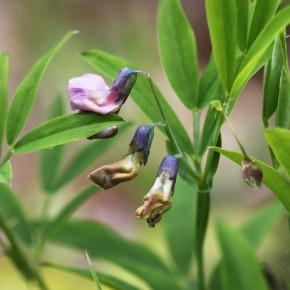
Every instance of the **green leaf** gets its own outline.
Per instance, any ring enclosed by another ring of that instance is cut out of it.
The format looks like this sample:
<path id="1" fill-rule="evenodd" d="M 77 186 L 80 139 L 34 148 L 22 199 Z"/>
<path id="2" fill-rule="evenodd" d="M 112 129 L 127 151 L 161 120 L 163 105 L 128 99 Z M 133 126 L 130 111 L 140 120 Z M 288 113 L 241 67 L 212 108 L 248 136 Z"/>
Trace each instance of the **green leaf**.
<path id="1" fill-rule="evenodd" d="M 236 98 L 239 93 L 249 78 L 253 73 L 257 67 L 259 63 L 265 56 L 266 51 L 273 42 L 276 36 L 280 34 L 290 22 L 290 7 L 288 7 L 283 9 L 269 21 L 263 29 L 259 34 L 248 51 L 242 63 L 238 73 L 233 84 L 230 94 L 232 98 Z"/>
<path id="2" fill-rule="evenodd" d="M 41 183 L 46 193 L 50 193 L 54 192 L 54 186 L 55 180 L 59 173 L 59 167 L 60 167 L 64 151 L 64 146 L 56 146 L 58 147 L 51 148 L 40 152 L 39 159 L 40 175 Z M 65 110 L 64 105 L 63 99 L 61 97 L 57 97 L 53 103 L 49 117 L 49 119 L 55 118 L 63 115 Z"/>
<path id="3" fill-rule="evenodd" d="M 206 10 L 209 29 L 213 53 L 219 76 L 221 82 L 225 93 L 229 93 L 235 76 L 235 72 L 237 40 L 237 16 L 235 0 L 206 0 Z"/>
<path id="4" fill-rule="evenodd" d="M 222 95 L 222 89 L 218 75 L 217 69 L 215 63 L 213 56 L 211 56 L 210 60 L 207 66 L 204 70 L 200 79 L 199 86 L 199 96 L 197 106 L 200 110 L 209 105 L 209 104 L 212 100 L 217 99 L 217 95 Z"/>
<path id="5" fill-rule="evenodd" d="M 3 183 L 10 184 L 11 181 L 13 176 L 12 167 L 11 163 L 12 162 L 8 161 L 7 162 L 3 164 L 0 168 L 0 183 Z"/>
<path id="6" fill-rule="evenodd" d="M 284 211 L 280 203 L 273 203 L 263 208 L 253 215 L 242 227 L 242 231 L 245 237 L 249 240 L 253 247 L 253 248 L 257 248 L 259 244 L 263 241 L 264 237 L 268 234 L 273 225 L 278 222 L 281 218 Z"/>
<path id="7" fill-rule="evenodd" d="M 169 213 L 164 218 L 166 219 L 164 224 L 166 229 L 167 242 L 172 256 L 175 262 L 176 267 L 181 274 L 186 277 L 190 269 L 194 252 L 195 232 L 194 226 L 196 222 L 196 214 L 197 192 L 190 184 L 186 183 L 178 178 L 173 199 L 173 206 Z"/>
<path id="8" fill-rule="evenodd" d="M 288 130 L 280 128 L 271 128 L 265 130 L 264 133 L 267 142 L 273 151 L 278 161 L 285 171 L 287 174 L 289 178 L 290 176 L 290 154 L 289 156 L 290 148 L 290 130 Z"/>
<path id="9" fill-rule="evenodd" d="M 90 141 L 87 145 L 80 149 L 69 162 L 62 170 L 58 177 L 55 181 L 53 189 L 57 190 L 71 181 L 84 171 L 88 166 L 95 162 L 100 157 L 109 149 L 112 144 L 116 143 L 116 138 L 120 137 L 126 130 L 128 123 L 122 124 L 118 134 L 118 137 L 107 139 L 98 140 L 94 140 Z M 125 153 L 126 148 L 124 148 Z"/>
<path id="10" fill-rule="evenodd" d="M 110 126 L 119 124 L 123 121 L 122 118 L 114 114 L 102 115 L 94 113 L 78 113 L 59 117 L 58 117 L 47 122 L 32 130 L 16 143 L 13 152 L 17 153 L 30 152 L 40 150 L 83 139 L 93 135 L 101 131 Z"/>
<path id="11" fill-rule="evenodd" d="M 283 67 L 286 63 L 286 61 L 283 49 L 283 45 L 281 37 L 277 36 L 274 45 L 271 59 L 270 59 L 265 68 L 264 81 L 264 91 L 263 114 L 263 119 L 265 124 L 267 124 L 268 120 L 276 110 L 278 102 L 279 90 L 280 84 L 281 72 Z"/>
<path id="12" fill-rule="evenodd" d="M 256 0 L 252 17 L 250 26 L 248 42 L 248 47 L 250 47 L 257 37 L 261 31 L 269 21 L 274 15 L 280 3 L 280 0 L 270 0 L 272 1 L 264 0 Z M 249 2 L 247 1 L 249 0 L 245 1 L 243 2 Z"/>
<path id="13" fill-rule="evenodd" d="M 7 101 L 7 97 L 9 72 L 9 58 L 8 54 L 2 53 L 0 55 L 0 157 L 1 157 L 3 138 L 4 133 L 5 129 L 6 121 Z"/>
<path id="14" fill-rule="evenodd" d="M 238 45 L 242 53 L 245 53 L 247 49 L 248 30 L 249 14 L 249 1 L 247 0 L 235 0 L 236 4 L 237 14 L 237 35 L 238 35 L 237 39 Z"/>
<path id="15" fill-rule="evenodd" d="M 108 286 L 113 289 L 118 290 L 138 290 L 141 288 L 137 288 L 113 276 L 98 272 L 97 274 L 99 279 L 101 283 Z M 84 278 L 91 279 L 91 272 L 87 270 L 74 268 L 69 266 L 64 265 L 60 265 L 44 262 L 46 263 L 42 263 L 42 266 L 46 267 L 55 268 L 53 269 L 63 270 L 71 273 L 76 274 Z"/>
<path id="16" fill-rule="evenodd" d="M 128 67 L 135 68 L 135 66 L 122 59 L 101 51 L 95 50 L 83 52 L 81 57 L 93 67 L 111 79 L 115 78 L 121 67 Z M 140 75 L 130 95 L 134 101 L 150 119 L 154 122 L 162 121 L 162 119 L 151 90 L 147 80 Z M 156 86 L 155 89 L 162 105 L 175 138 L 179 144 L 180 148 L 185 152 L 189 154 L 193 154 L 193 147 L 185 129 L 176 115 L 174 111 L 162 95 Z M 164 132 L 166 132 L 159 127 L 159 128 Z"/>
<path id="17" fill-rule="evenodd" d="M 227 284 L 228 288 L 225 289 L 253 290 L 267 290 L 268 288 L 264 277 L 261 270 L 261 267 L 255 256 L 254 252 L 248 240 L 237 230 L 225 222 L 219 222 L 217 225 L 217 230 L 218 238 L 223 260 Z"/>
<path id="18" fill-rule="evenodd" d="M 281 173 L 277 170 L 256 159 L 252 158 L 255 162 L 259 165 L 263 172 L 263 182 L 277 197 L 288 211 L 290 213 L 290 196 L 286 193 L 290 192 L 290 184 Z M 232 151 L 226 150 L 219 148 L 212 148 L 215 150 L 230 159 L 236 163 L 240 166 L 242 162 L 243 158 L 242 154 Z"/>
<path id="19" fill-rule="evenodd" d="M 88 253 L 87 252 L 86 250 L 85 253 L 88 265 L 89 265 L 90 271 L 95 283 L 96 287 L 98 290 L 102 290 L 102 288 L 96 272 L 93 265 Z"/>
<path id="20" fill-rule="evenodd" d="M 47 239 L 57 231 L 75 212 L 80 206 L 97 192 L 99 191 L 99 188 L 94 185 L 90 185 L 78 194 L 67 203 L 65 205 L 53 219 L 46 224 L 43 234 L 43 240 Z"/>
<path id="21" fill-rule="evenodd" d="M 290 113 L 289 115 L 290 109 L 290 81 L 289 72 L 287 69 L 283 68 L 281 74 L 280 82 L 279 87 L 279 93 L 277 110 L 276 115 L 275 125 L 278 127 L 283 127 L 287 129 L 290 129 Z"/>
<path id="22" fill-rule="evenodd" d="M 173 275 L 166 266 L 155 254 L 145 247 L 140 244 L 125 239 L 104 225 L 91 221 L 77 220 L 69 222 L 63 226 L 53 238 L 53 241 L 66 247 L 71 247 L 77 250 L 83 251 L 85 249 L 89 252 L 91 256 L 107 260 L 120 266 L 131 272 L 145 281 L 151 287 L 155 290 L 162 290 L 166 289 L 171 290 L 180 290 L 182 289 L 178 284 Z"/>
<path id="23" fill-rule="evenodd" d="M 7 126 L 7 141 L 10 146 L 13 145 L 16 139 L 20 133 L 24 126 L 28 118 L 34 102 L 40 83 L 40 82 L 47 67 L 56 54 L 64 45 L 76 32 L 72 31 L 67 34 L 59 43 L 43 56 L 40 58 L 31 70 L 23 80 L 18 87 L 13 97 L 11 105 L 8 113 Z"/>
<path id="24" fill-rule="evenodd" d="M 28 245 L 32 243 L 31 236 L 30 226 L 22 206 L 12 190 L 9 186 L 3 183 L 0 183 L 0 215 L 2 220 L 6 221 L 6 222 L 18 238 L 23 242 Z"/>
<path id="25" fill-rule="evenodd" d="M 192 109 L 196 107 L 198 92 L 198 62 L 197 57 L 195 36 L 188 20 L 180 4 L 179 0 L 161 0 L 158 13 L 158 36 L 160 56 L 164 70 L 171 85 L 177 95 L 183 103 L 188 109 Z"/>

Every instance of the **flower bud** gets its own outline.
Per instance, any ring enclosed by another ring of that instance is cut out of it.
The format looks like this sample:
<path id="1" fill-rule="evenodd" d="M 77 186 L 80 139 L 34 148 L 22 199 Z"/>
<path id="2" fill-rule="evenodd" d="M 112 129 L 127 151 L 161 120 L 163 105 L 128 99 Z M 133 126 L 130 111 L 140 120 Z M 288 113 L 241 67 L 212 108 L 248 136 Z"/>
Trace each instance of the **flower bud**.
<path id="1" fill-rule="evenodd" d="M 148 193 L 144 196 L 144 204 L 137 209 L 135 213 L 135 217 L 140 218 L 146 218 L 149 227 L 154 227 L 161 219 L 163 214 L 171 208 L 172 204 L 171 200 L 173 195 L 177 175 L 178 167 L 178 161 L 176 157 L 169 155 L 162 160 L 159 168 L 157 173 L 157 177 L 153 186 Z"/>
<path id="2" fill-rule="evenodd" d="M 244 158 L 243 162 L 242 163 L 242 167 L 241 169 L 243 178 L 249 186 L 256 190 L 260 190 L 260 189 L 262 185 L 263 173 L 260 167 L 253 161 L 248 158 Z"/>
<path id="3" fill-rule="evenodd" d="M 114 137 L 118 132 L 118 128 L 115 124 L 114 126 L 111 126 L 91 136 L 87 138 L 88 140 L 99 139 L 106 139 Z"/>

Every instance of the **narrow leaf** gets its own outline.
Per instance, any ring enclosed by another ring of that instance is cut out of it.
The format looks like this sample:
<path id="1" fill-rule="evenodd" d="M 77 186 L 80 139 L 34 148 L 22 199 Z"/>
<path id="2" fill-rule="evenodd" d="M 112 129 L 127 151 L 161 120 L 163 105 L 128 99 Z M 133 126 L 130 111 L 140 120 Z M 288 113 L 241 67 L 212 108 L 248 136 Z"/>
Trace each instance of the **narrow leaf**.
<path id="1" fill-rule="evenodd" d="M 108 286 L 113 289 L 118 290 L 140 290 L 140 288 L 137 288 L 113 276 L 98 272 L 97 274 L 99 279 L 101 283 Z M 87 270 L 74 268 L 64 265 L 60 265 L 44 262 L 46 263 L 42 263 L 42 266 L 52 268 L 69 272 L 80 276 L 87 279 L 91 279 L 91 272 Z"/>
<path id="2" fill-rule="evenodd" d="M 287 69 L 283 68 L 282 70 L 279 87 L 279 91 L 278 104 L 277 108 L 275 125 L 278 127 L 282 127 L 288 129 L 290 129 L 290 83 L 289 71 Z"/>
<path id="3" fill-rule="evenodd" d="M 40 152 L 39 161 L 40 173 L 40 177 L 42 185 L 46 193 L 50 193 L 54 192 L 54 187 L 55 179 L 59 173 L 59 168 L 61 164 L 62 158 L 64 151 L 64 146 L 56 146 L 58 147 L 51 148 Z M 64 115 L 64 103 L 62 97 L 57 97 L 55 101 L 52 106 L 51 111 L 49 115 L 49 119 L 55 118 Z"/>
<path id="4" fill-rule="evenodd" d="M 119 124 L 122 122 L 122 118 L 114 114 L 104 115 L 93 113 L 77 113 L 75 114 L 67 115 L 53 119 L 45 123 L 34 129 L 18 141 L 14 147 L 14 152 L 17 153 L 30 152 L 40 150 L 83 139 L 93 135 L 101 131 L 110 126 Z"/>
<path id="5" fill-rule="evenodd" d="M 237 35 L 238 35 L 237 39 L 238 45 L 242 53 L 245 53 L 247 49 L 248 32 L 249 12 L 249 1 L 247 0 L 235 0 L 237 12 Z"/>
<path id="6" fill-rule="evenodd" d="M 271 128 L 265 130 L 264 133 L 267 142 L 273 151 L 278 161 L 285 171 L 287 174 L 289 178 L 290 176 L 290 154 L 289 156 L 290 148 L 290 130 L 288 130 L 280 128 Z"/>
<path id="7" fill-rule="evenodd" d="M 265 68 L 264 79 L 264 87 L 263 110 L 263 118 L 265 125 L 268 121 L 268 120 L 276 110 L 278 102 L 279 90 L 280 85 L 281 73 L 282 69 L 286 62 L 283 47 L 283 43 L 281 37 L 277 36 L 273 48 L 272 56 Z"/>
<path id="8" fill-rule="evenodd" d="M 11 163 L 12 162 L 8 161 L 7 162 L 3 164 L 0 168 L 0 183 L 3 183 L 10 184 L 11 181 L 13 176 L 12 167 Z"/>
<path id="9" fill-rule="evenodd" d="M 71 247 L 77 250 L 83 251 L 85 249 L 89 252 L 91 256 L 107 260 L 116 264 L 124 268 L 145 281 L 153 290 L 162 290 L 166 289 L 171 290 L 178 290 L 182 289 L 178 284 L 173 275 L 166 266 L 155 254 L 145 247 L 140 244 L 125 239 L 104 225 L 95 222 L 78 220 L 76 221 L 71 221 L 64 225 L 53 238 L 53 241 L 63 245 L 66 247 Z"/>
<path id="10" fill-rule="evenodd" d="M 290 192 L 290 184 L 281 173 L 277 170 L 256 159 L 252 158 L 261 168 L 263 172 L 263 182 L 276 196 L 279 199 L 286 209 L 290 212 L 290 196 L 286 193 Z M 213 149 L 230 159 L 236 163 L 240 166 L 242 162 L 243 158 L 242 154 L 232 151 L 226 150 L 219 148 L 215 148 Z"/>
<path id="11" fill-rule="evenodd" d="M 31 233 L 29 223 L 26 216 L 23 208 L 16 196 L 9 186 L 3 183 L 0 183 L 0 215 L 2 220 L 6 222 L 18 238 L 23 242 L 28 245 L 32 243 L 31 237 Z"/>
<path id="12" fill-rule="evenodd" d="M 273 0 L 269 1 L 267 0 L 256 0 L 254 6 L 255 4 L 254 9 L 251 21 L 249 35 L 248 43 L 248 47 L 250 47 L 264 27 L 274 15 L 280 3 L 280 0 Z M 249 2 L 247 1 L 249 0 L 245 1 L 243 2 Z"/>
<path id="13" fill-rule="evenodd" d="M 164 70 L 171 85 L 177 95 L 183 103 L 188 109 L 192 109 L 196 106 L 198 91 L 198 66 L 195 37 L 189 22 L 185 15 L 181 6 L 179 0 L 161 0 L 158 13 L 158 36 L 160 56 Z"/>
<path id="14" fill-rule="evenodd" d="M 168 216 L 164 217 L 166 219 L 165 223 L 167 242 L 172 256 L 176 264 L 176 267 L 180 273 L 186 277 L 191 266 L 194 249 L 195 233 L 194 226 L 196 222 L 196 214 L 197 194 L 196 190 L 192 188 L 192 186 L 178 178 L 175 190 L 175 193 L 173 199 L 173 206 Z"/>
<path id="15" fill-rule="evenodd" d="M 225 93 L 229 93 L 235 76 L 236 51 L 237 45 L 237 16 L 235 0 L 206 0 L 206 10 L 209 29 L 213 53 L 219 76 L 221 82 Z"/>
<path id="16" fill-rule="evenodd" d="M 210 60 L 207 66 L 204 70 L 200 79 L 199 86 L 199 94 L 197 106 L 200 110 L 209 105 L 209 104 L 212 100 L 217 99 L 217 95 L 222 95 L 222 89 L 218 75 L 217 69 L 215 63 L 213 56 L 211 56 Z"/>
<path id="17" fill-rule="evenodd" d="M 268 289 L 265 279 L 262 273 L 260 265 L 255 256 L 252 248 L 250 244 L 244 236 L 240 232 L 224 222 L 219 222 L 217 225 L 217 230 L 219 242 L 224 264 L 227 283 L 228 289 L 251 290 L 258 290 L 256 289 L 264 290 Z"/>
<path id="18" fill-rule="evenodd" d="M 13 97 L 11 105 L 8 113 L 7 126 L 7 141 L 9 145 L 13 145 L 13 144 L 24 126 L 28 118 L 34 102 L 40 83 L 40 82 L 47 67 L 56 54 L 64 45 L 75 33 L 74 31 L 70 32 L 53 48 L 50 51 L 40 58 L 28 74 L 23 80 L 18 87 Z"/>
<path id="19" fill-rule="evenodd" d="M 91 274 L 94 280 L 96 287 L 98 290 L 102 290 L 102 288 L 100 282 L 98 278 L 98 276 L 94 268 L 91 260 L 86 250 L 85 252 L 86 257 L 90 270 Z"/>
<path id="20" fill-rule="evenodd" d="M 0 157 L 1 157 L 3 138 L 6 122 L 7 100 L 8 88 L 9 68 L 9 57 L 6 53 L 1 53 L 0 56 Z"/>
<path id="21" fill-rule="evenodd" d="M 231 92 L 231 97 L 236 98 L 239 93 L 244 86 L 249 77 L 253 72 L 261 60 L 265 55 L 266 51 L 273 42 L 276 36 L 280 34 L 290 22 L 290 7 L 286 7 L 279 12 L 270 20 L 259 34 L 256 39 L 253 43 L 245 57 L 242 64 L 237 76 L 236 76 Z"/>
<path id="22" fill-rule="evenodd" d="M 98 140 L 94 140 L 90 141 L 87 145 L 80 149 L 78 151 L 68 163 L 62 170 L 58 177 L 55 181 L 53 188 L 55 190 L 57 190 L 71 181 L 84 171 L 88 166 L 95 162 L 100 157 L 116 142 L 116 138 L 120 137 L 126 130 L 128 123 L 127 123 L 119 127 L 121 127 L 119 130 L 118 136 L 114 138 Z M 124 148 L 125 153 L 126 148 Z"/>
<path id="23" fill-rule="evenodd" d="M 135 66 L 122 59 L 101 51 L 95 50 L 83 52 L 82 58 L 98 71 L 110 78 L 114 79 L 120 69 L 125 66 L 135 68 Z M 139 76 L 130 96 L 146 115 L 154 122 L 162 121 L 162 119 L 151 90 L 145 77 Z M 175 138 L 179 144 L 180 148 L 185 152 L 189 154 L 193 154 L 193 148 L 190 140 L 184 128 L 174 111 L 162 95 L 157 87 L 155 85 L 155 89 L 166 114 L 170 126 L 173 132 Z"/>
<path id="24" fill-rule="evenodd" d="M 241 229 L 244 235 L 251 243 L 254 249 L 258 247 L 258 246 L 263 240 L 274 224 L 281 218 L 284 211 L 280 203 L 273 203 L 261 209 L 244 224 Z"/>

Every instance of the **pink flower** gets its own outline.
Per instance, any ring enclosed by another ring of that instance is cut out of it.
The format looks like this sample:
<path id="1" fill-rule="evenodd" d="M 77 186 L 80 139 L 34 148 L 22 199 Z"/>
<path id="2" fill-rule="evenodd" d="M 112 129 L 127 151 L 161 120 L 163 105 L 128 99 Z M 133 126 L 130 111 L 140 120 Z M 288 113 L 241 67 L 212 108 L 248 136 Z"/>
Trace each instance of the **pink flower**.
<path id="1" fill-rule="evenodd" d="M 129 68 L 123 68 L 119 73 L 111 88 L 107 85 L 102 77 L 94 74 L 86 74 L 82 76 L 70 79 L 68 86 L 68 94 L 72 110 L 90 111 L 102 114 L 107 114 L 112 112 L 117 113 L 122 105 L 126 100 L 130 93 L 135 83 L 137 76 L 137 72 Z"/>

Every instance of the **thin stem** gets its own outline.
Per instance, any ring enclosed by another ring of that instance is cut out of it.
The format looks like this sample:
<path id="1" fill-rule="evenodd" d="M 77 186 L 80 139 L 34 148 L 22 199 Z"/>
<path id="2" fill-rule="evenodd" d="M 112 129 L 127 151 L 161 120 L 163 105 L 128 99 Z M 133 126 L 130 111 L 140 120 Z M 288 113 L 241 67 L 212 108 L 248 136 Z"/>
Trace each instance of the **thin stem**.
<path id="1" fill-rule="evenodd" d="M 151 77 L 148 73 L 141 71 L 136 71 L 139 73 L 144 75 L 148 81 L 159 110 L 164 123 L 165 123 L 165 130 L 169 140 L 174 146 L 176 152 L 178 156 L 182 156 L 184 161 L 184 164 L 191 173 L 194 179 L 198 179 L 199 177 L 197 176 L 195 168 L 193 168 L 193 164 L 189 162 L 186 156 L 179 146 L 175 139 L 170 126 L 167 118 L 161 103 L 158 97 Z"/>
<path id="2" fill-rule="evenodd" d="M 194 120 L 193 129 L 194 141 L 194 145 L 195 155 L 198 156 L 199 156 L 199 149 L 200 127 L 200 112 L 195 112 L 193 115 Z"/>
<path id="3" fill-rule="evenodd" d="M 224 113 L 224 117 L 234 137 L 237 142 L 244 157 L 245 158 L 249 157 L 248 156 L 248 154 L 247 154 L 245 149 L 244 148 L 237 135 L 236 132 L 227 116 Z"/>
<path id="4" fill-rule="evenodd" d="M 3 159 L 0 164 L 0 167 L 6 163 L 11 157 L 11 156 L 14 154 L 10 151 L 9 150 Z"/>

